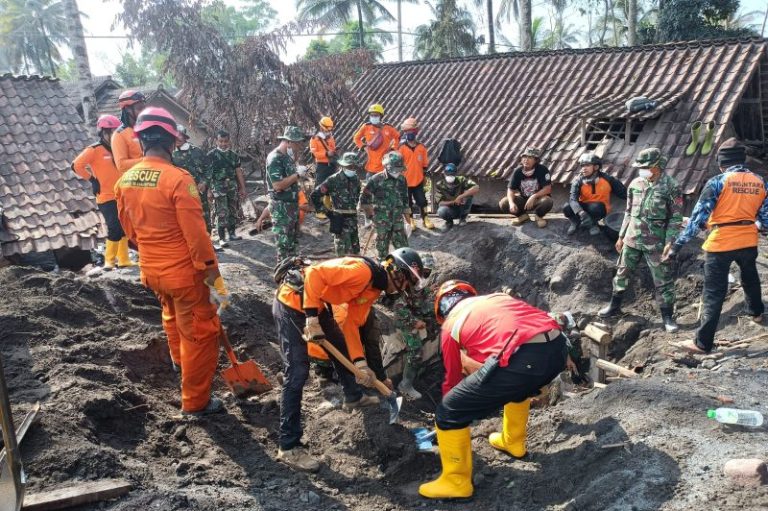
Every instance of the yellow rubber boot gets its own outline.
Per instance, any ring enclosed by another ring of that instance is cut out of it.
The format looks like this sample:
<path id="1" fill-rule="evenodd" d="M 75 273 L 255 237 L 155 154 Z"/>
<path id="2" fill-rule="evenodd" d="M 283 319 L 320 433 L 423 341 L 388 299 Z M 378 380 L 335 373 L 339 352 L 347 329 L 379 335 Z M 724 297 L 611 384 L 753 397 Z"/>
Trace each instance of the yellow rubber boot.
<path id="1" fill-rule="evenodd" d="M 436 480 L 420 485 L 419 492 L 421 496 L 433 499 L 461 499 L 471 497 L 473 493 L 472 476 L 472 459 L 470 427 L 456 430 L 443 430 L 436 428 L 440 456 L 442 467 L 442 473 Z"/>
<path id="2" fill-rule="evenodd" d="M 105 270 L 112 270 L 115 266 L 115 260 L 117 256 L 118 246 L 118 242 L 106 240 L 104 257 L 105 258 L 103 268 Z"/>
<path id="3" fill-rule="evenodd" d="M 530 399 L 527 399 L 520 403 L 510 402 L 504 406 L 503 423 L 503 429 L 501 433 L 495 432 L 489 436 L 489 442 L 491 446 L 499 450 L 506 452 L 516 458 L 522 458 L 527 452 L 526 445 L 527 425 L 530 409 Z"/>
<path id="4" fill-rule="evenodd" d="M 130 258 L 129 254 L 128 237 L 123 237 L 117 244 L 117 249 L 118 267 L 132 267 L 137 265 Z"/>
<path id="5" fill-rule="evenodd" d="M 427 229 L 434 229 L 434 225 L 427 216 L 424 216 L 423 219 L 423 226 Z"/>

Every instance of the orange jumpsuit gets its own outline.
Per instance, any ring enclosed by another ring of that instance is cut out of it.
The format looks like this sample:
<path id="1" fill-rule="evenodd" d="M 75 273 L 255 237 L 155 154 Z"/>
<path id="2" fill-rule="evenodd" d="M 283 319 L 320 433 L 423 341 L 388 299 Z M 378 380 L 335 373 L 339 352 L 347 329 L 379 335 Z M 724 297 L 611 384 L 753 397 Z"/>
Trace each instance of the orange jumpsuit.
<path id="1" fill-rule="evenodd" d="M 353 136 L 354 143 L 358 148 L 362 148 L 365 140 L 365 142 L 368 159 L 365 166 L 365 170 L 370 173 L 377 173 L 383 170 L 383 156 L 387 153 L 393 150 L 397 150 L 399 146 L 400 134 L 395 127 L 386 123 L 377 126 L 370 123 L 364 123 Z"/>
<path id="2" fill-rule="evenodd" d="M 330 137 L 323 139 L 318 136 L 314 136 L 310 139 L 309 148 L 317 164 L 318 163 L 329 163 L 329 158 L 327 154 L 328 152 L 336 150 L 336 145 L 334 137 Z"/>
<path id="3" fill-rule="evenodd" d="M 115 164 L 119 172 L 123 173 L 139 162 L 143 156 L 143 152 L 137 136 L 132 127 L 122 126 L 115 131 L 112 136 L 111 143 L 112 153 L 114 157 Z"/>
<path id="4" fill-rule="evenodd" d="M 428 167 L 429 163 L 428 153 L 426 147 L 422 144 L 418 142 L 414 148 L 407 143 L 400 146 L 399 151 L 402 155 L 405 168 L 404 174 L 408 187 L 411 188 L 418 186 L 424 181 L 424 170 Z"/>
<path id="5" fill-rule="evenodd" d="M 76 158 L 72 164 L 72 168 L 75 173 L 84 180 L 89 180 L 92 176 L 98 180 L 100 187 L 100 191 L 96 197 L 97 204 L 103 204 L 110 201 L 115 200 L 114 188 L 121 174 L 117 169 L 113 160 L 112 154 L 102 143 L 97 143 L 85 148 Z"/>
<path id="6" fill-rule="evenodd" d="M 210 301 L 209 289 L 204 282 L 206 270 L 217 268 L 218 263 L 204 222 L 199 194 L 193 178 L 187 171 L 156 157 L 145 157 L 121 177 L 115 189 L 120 220 L 128 237 L 136 243 L 141 254 L 140 266 L 142 283 L 154 291 L 161 302 L 163 327 L 167 334 L 172 359 L 181 366 L 182 410 L 193 412 L 203 409 L 209 403 L 211 384 L 217 367 L 220 324 L 215 307 Z"/>

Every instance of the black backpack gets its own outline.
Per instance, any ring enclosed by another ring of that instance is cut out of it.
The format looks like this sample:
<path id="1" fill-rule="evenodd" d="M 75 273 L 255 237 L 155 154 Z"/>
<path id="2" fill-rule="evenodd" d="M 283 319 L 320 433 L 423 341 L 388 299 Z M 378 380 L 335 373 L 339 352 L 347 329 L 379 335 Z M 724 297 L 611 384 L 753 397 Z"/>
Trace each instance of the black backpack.
<path id="1" fill-rule="evenodd" d="M 456 165 L 460 164 L 462 160 L 461 145 L 459 141 L 455 139 L 445 139 L 442 148 L 438 157 L 438 161 L 443 164 L 452 163 Z"/>

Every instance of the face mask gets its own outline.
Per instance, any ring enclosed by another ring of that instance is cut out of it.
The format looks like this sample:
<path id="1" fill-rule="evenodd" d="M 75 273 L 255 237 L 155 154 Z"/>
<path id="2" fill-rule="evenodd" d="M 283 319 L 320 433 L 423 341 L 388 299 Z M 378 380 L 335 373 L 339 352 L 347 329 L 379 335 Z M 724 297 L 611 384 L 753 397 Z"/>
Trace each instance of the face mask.
<path id="1" fill-rule="evenodd" d="M 401 171 L 399 170 L 387 170 L 387 173 L 393 178 L 397 178 L 401 175 Z"/>
<path id="2" fill-rule="evenodd" d="M 221 152 L 225 152 L 228 150 L 217 146 L 216 149 Z"/>
<path id="3" fill-rule="evenodd" d="M 292 159 L 294 156 L 294 151 L 292 147 L 290 147 L 287 149 L 287 153 Z"/>
<path id="4" fill-rule="evenodd" d="M 406 133 L 405 136 L 406 141 L 407 141 L 411 142 L 416 140 L 416 133 Z"/>
<path id="5" fill-rule="evenodd" d="M 326 132 L 319 132 L 318 135 L 318 137 L 322 139 L 326 139 L 327 135 Z"/>
<path id="6" fill-rule="evenodd" d="M 651 177 L 653 172 L 649 169 L 642 168 L 644 169 L 640 169 L 638 173 L 639 177 L 647 179 Z"/>
<path id="7" fill-rule="evenodd" d="M 187 142 L 186 142 L 180 146 L 179 149 L 183 151 L 189 150 L 190 146 L 191 145 Z"/>
<path id="8" fill-rule="evenodd" d="M 375 125 L 379 125 L 381 121 L 381 118 L 377 116 L 371 116 L 369 119 L 371 124 Z"/>
<path id="9" fill-rule="evenodd" d="M 349 170 L 345 169 L 344 172 L 345 176 L 349 178 L 352 178 L 357 175 L 355 170 Z"/>
<path id="10" fill-rule="evenodd" d="M 455 182 L 456 178 L 456 176 L 445 176 L 445 178 L 446 182 L 450 184 Z"/>

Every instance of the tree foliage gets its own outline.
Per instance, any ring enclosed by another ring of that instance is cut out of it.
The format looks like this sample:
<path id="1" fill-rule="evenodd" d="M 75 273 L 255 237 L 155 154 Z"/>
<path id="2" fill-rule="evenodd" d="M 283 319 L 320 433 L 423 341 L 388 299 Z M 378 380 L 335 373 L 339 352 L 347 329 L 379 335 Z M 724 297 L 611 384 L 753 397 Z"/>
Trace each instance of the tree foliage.
<path id="1" fill-rule="evenodd" d="M 30 74 L 34 73 L 56 75 L 57 65 L 63 62 L 58 46 L 65 46 L 68 42 L 69 37 L 64 7 L 60 0 L 0 0 L 0 63 L 3 67 L 13 72 Z"/>
<path id="2" fill-rule="evenodd" d="M 277 17 L 277 13 L 265 0 L 250 0 L 238 8 L 226 5 L 222 0 L 216 0 L 210 4 L 203 7 L 201 14 L 204 21 L 218 28 L 219 32 L 232 43 L 242 42 L 245 38 L 265 31 L 274 27 L 274 21 Z"/>
<path id="3" fill-rule="evenodd" d="M 755 35 L 753 31 L 747 28 L 728 26 L 727 22 L 734 17 L 740 6 L 739 0 L 665 0 L 659 15 L 657 34 L 658 39 L 662 42 L 733 37 L 741 37 Z"/>
<path id="4" fill-rule="evenodd" d="M 134 53 L 127 52 L 121 53 L 121 61 L 115 66 L 115 75 L 120 83 L 125 87 L 134 87 L 146 85 L 150 85 L 155 86 L 161 83 L 167 86 L 173 86 L 172 80 L 164 70 L 167 57 L 164 53 L 150 52 L 146 47 L 142 47 L 142 50 L 137 58 Z"/>
<path id="5" fill-rule="evenodd" d="M 348 22 L 342 28 L 343 32 L 334 36 L 330 40 L 318 39 L 311 41 L 304 58 L 310 60 L 333 55 L 337 55 L 346 53 L 363 48 L 371 53 L 376 60 L 383 60 L 384 45 L 392 44 L 394 40 L 391 33 L 379 30 L 371 26 L 364 25 L 364 46 L 361 48 L 359 36 L 358 22 Z"/>
<path id="6" fill-rule="evenodd" d="M 360 51 L 288 65 L 281 61 L 279 54 L 290 39 L 289 34 L 300 31 L 303 27 L 290 25 L 266 34 L 247 37 L 241 42 L 230 44 L 217 28 L 204 20 L 200 15 L 201 3 L 193 0 L 123 0 L 123 13 L 118 17 L 131 35 L 153 51 L 167 54 L 166 68 L 183 91 L 181 99 L 198 115 L 198 119 L 216 128 L 226 128 L 232 135 L 235 143 L 263 160 L 286 124 L 294 124 L 308 129 L 315 125 L 321 114 L 335 114 L 341 105 L 354 109 L 357 103 L 346 85 L 372 63 L 369 52 Z"/>
<path id="7" fill-rule="evenodd" d="M 457 5 L 456 0 L 438 0 L 437 5 L 428 4 L 435 18 L 428 24 L 417 26 L 416 33 L 414 54 L 417 58 L 428 59 L 436 59 L 474 55 L 478 55 L 478 40 L 475 34 L 475 26 L 469 11 Z"/>

